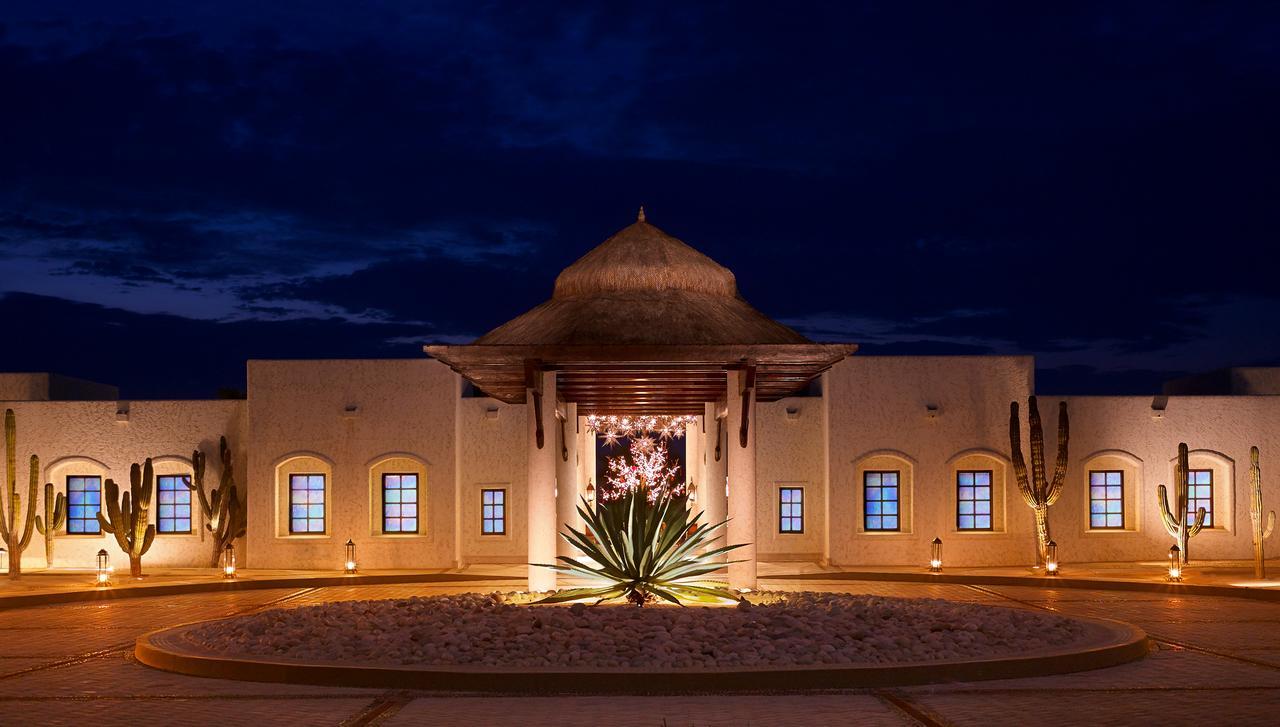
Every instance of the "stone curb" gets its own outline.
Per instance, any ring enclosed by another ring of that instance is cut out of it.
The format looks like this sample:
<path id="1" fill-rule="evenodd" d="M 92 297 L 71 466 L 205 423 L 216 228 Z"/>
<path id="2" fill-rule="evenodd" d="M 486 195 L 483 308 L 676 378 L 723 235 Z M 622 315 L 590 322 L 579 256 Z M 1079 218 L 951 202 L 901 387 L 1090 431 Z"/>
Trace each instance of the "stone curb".
<path id="1" fill-rule="evenodd" d="M 448 573 L 405 573 L 407 574 L 334 575 L 252 579 L 218 580 L 111 588 L 88 588 L 84 590 L 8 595 L 0 595 L 0 610 L 36 606 L 198 593 L 240 591 L 264 589 L 426 583 L 442 583 L 504 581 L 524 583 L 525 579 L 510 576 Z"/>
<path id="2" fill-rule="evenodd" d="M 1228 586 L 1203 584 L 1113 580 L 1090 578 L 1075 578 L 1067 576 L 1014 576 L 934 573 L 922 572 L 835 571 L 798 575 L 771 576 L 760 580 L 779 582 L 790 581 L 820 582 L 829 580 L 840 581 L 865 581 L 956 584 L 961 585 L 1016 586 L 1147 592 L 1169 595 L 1198 595 L 1243 598 L 1270 601 L 1280 601 L 1280 588 L 1271 589 L 1245 586 Z"/>
<path id="3" fill-rule="evenodd" d="M 1045 676 L 1110 667 L 1142 659 L 1151 647 L 1143 629 L 1116 621 L 1070 616 L 1102 628 L 1107 638 L 1082 648 L 1006 658 L 948 662 L 919 662 L 888 666 L 747 668 L 722 670 L 676 669 L 658 672 L 635 669 L 596 669 L 589 671 L 554 669 L 535 671 L 495 668 L 438 668 L 355 666 L 338 662 L 299 663 L 264 659 L 220 657 L 195 652 L 185 641 L 186 631 L 202 624 L 191 624 L 152 632 L 137 638 L 134 653 L 138 661 L 153 668 L 193 676 L 240 680 L 328 686 L 524 694 L 574 693 L 583 694 L 669 694 L 711 692 L 768 692 L 883 687 Z"/>

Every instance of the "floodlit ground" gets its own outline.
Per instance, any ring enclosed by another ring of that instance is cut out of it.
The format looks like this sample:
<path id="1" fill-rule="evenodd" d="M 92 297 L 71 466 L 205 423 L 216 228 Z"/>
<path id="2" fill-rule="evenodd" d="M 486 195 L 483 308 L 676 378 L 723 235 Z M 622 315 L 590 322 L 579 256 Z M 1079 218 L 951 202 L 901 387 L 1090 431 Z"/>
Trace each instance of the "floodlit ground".
<path id="1" fill-rule="evenodd" d="M 192 678 L 154 670 L 131 661 L 133 639 L 151 629 L 276 607 L 293 607 L 348 599 L 389 598 L 510 588 L 510 582 L 478 581 L 472 584 L 299 588 L 142 598 L 0 611 L 0 725 L 209 724 L 221 721 L 258 726 L 307 724 L 632 725 L 952 724 L 956 725 L 1085 724 L 1274 724 L 1280 712 L 1280 604 L 1241 599 L 1071 589 L 821 581 L 816 572 L 810 581 L 765 582 L 772 587 L 910 597 L 930 597 L 1126 620 L 1147 629 L 1161 648 L 1144 661 L 1113 668 L 1063 676 L 883 690 L 859 690 L 800 695 L 649 697 L 539 697 L 464 696 L 283 685 Z"/>

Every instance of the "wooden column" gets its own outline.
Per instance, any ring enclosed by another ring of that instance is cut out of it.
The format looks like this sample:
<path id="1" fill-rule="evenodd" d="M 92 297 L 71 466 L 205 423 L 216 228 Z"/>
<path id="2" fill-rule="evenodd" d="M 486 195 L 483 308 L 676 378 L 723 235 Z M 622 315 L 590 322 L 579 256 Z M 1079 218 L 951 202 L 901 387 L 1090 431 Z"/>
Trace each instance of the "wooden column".
<path id="1" fill-rule="evenodd" d="M 755 447 L 756 430 L 754 378 L 750 370 L 727 371 L 727 390 L 728 415 L 725 430 L 727 442 L 722 446 L 728 457 L 728 477 L 729 487 L 728 510 L 728 544 L 747 544 L 731 553 L 732 557 L 743 562 L 728 565 L 730 587 L 755 589 L 757 585 L 756 543 L 757 538 L 756 509 L 757 492 Z"/>
<path id="2" fill-rule="evenodd" d="M 556 381 L 554 372 L 533 371 L 528 389 L 527 483 L 526 492 L 528 543 L 527 559 L 529 563 L 554 563 L 556 552 L 556 499 L 555 494 L 556 460 L 560 455 L 557 440 L 558 423 L 555 417 Z M 550 569 L 529 565 L 528 587 L 530 591 L 546 591 L 556 588 L 556 573 Z"/>
<path id="3" fill-rule="evenodd" d="M 576 510 L 582 488 L 578 482 L 579 458 L 579 446 L 577 406 L 574 402 L 562 404 L 563 418 L 557 421 L 556 478 L 557 530 L 562 530 L 567 523 L 580 531 L 582 526 Z M 577 550 L 557 534 L 556 539 L 556 555 L 573 556 Z"/>
<path id="4" fill-rule="evenodd" d="M 728 453 L 726 445 L 727 439 L 724 434 L 725 422 L 723 418 L 717 418 L 723 408 L 722 404 L 712 402 L 704 405 L 704 425 L 705 431 L 702 436 L 705 467 L 704 482 L 699 483 L 700 505 L 705 513 L 702 521 L 707 524 L 714 524 L 724 521 L 727 516 L 727 503 L 726 484 Z M 719 547 L 726 544 L 727 533 L 709 547 Z M 719 559 L 724 560 L 728 559 L 728 554 L 722 554 Z"/>

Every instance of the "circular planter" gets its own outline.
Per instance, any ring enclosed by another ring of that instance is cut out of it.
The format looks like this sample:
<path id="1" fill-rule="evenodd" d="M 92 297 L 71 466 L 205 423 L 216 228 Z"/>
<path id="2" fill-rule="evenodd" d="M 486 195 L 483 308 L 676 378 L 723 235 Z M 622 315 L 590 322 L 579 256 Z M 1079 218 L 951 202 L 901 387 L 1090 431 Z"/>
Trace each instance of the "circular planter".
<path id="1" fill-rule="evenodd" d="M 205 625 L 199 623 L 155 631 L 139 637 L 134 648 L 139 662 L 155 668 L 193 676 L 253 681 L 293 683 L 332 686 L 507 693 L 597 693 L 631 694 L 748 691 L 794 691 L 818 689 L 881 687 L 1041 676 L 1108 667 L 1144 658 L 1150 648 L 1146 634 L 1135 626 L 1110 620 L 1071 617 L 1092 626 L 1092 637 L 1067 647 L 1006 657 L 951 661 L 906 662 L 887 665 L 694 668 L 649 670 L 639 668 L 547 669 L 452 666 L 367 666 L 335 661 L 307 661 L 213 655 L 200 650 L 185 637 L 189 630 Z"/>

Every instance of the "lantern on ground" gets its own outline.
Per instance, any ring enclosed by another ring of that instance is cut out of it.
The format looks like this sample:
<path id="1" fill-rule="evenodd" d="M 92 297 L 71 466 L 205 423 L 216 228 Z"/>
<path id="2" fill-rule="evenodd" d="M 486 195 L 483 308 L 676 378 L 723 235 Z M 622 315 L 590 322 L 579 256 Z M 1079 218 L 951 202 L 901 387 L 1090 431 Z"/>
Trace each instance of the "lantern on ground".
<path id="1" fill-rule="evenodd" d="M 1182 582 L 1182 577 L 1181 550 L 1177 544 L 1170 547 L 1168 557 L 1169 561 L 1168 572 L 1168 580 L 1172 582 Z"/>
<path id="2" fill-rule="evenodd" d="M 1045 569 L 1046 575 L 1055 576 L 1059 575 L 1059 565 L 1057 551 L 1057 546 L 1055 541 L 1050 540 L 1046 546 L 1046 552 Z"/>
<path id="3" fill-rule="evenodd" d="M 221 555 L 221 567 L 223 575 L 225 579 L 235 579 L 237 570 L 234 545 L 229 541 L 224 548 Z"/>
<path id="4" fill-rule="evenodd" d="M 942 541 L 939 537 L 935 537 L 931 544 L 930 553 L 930 564 L 929 571 L 933 573 L 940 573 L 942 569 Z"/>
<path id="5" fill-rule="evenodd" d="M 109 559 L 109 555 L 105 549 L 100 549 L 97 554 L 95 571 L 96 575 L 96 584 L 99 586 L 106 586 L 110 585 L 110 580 L 111 568 Z"/>
<path id="6" fill-rule="evenodd" d="M 344 572 L 347 574 L 353 574 L 357 572 L 356 547 L 352 539 L 348 539 L 345 544 L 345 555 Z"/>

